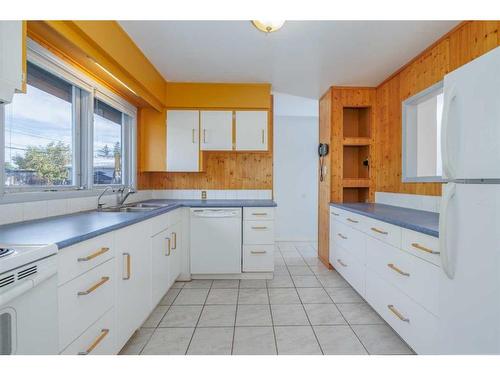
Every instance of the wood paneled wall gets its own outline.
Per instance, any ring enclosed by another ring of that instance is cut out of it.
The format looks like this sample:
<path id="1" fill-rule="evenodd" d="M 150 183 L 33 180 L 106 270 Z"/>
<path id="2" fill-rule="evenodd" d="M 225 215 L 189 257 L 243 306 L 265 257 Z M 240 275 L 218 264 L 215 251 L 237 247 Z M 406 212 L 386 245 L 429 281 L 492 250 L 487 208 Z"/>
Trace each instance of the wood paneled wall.
<path id="1" fill-rule="evenodd" d="M 446 74 L 500 45 L 499 29 L 500 21 L 468 21 L 461 24 L 434 44 L 424 51 L 413 60 L 377 87 L 376 92 L 376 117 L 374 129 L 376 183 L 376 191 L 430 195 L 441 195 L 441 184 L 435 183 L 402 183 L 401 179 L 402 147 L 402 127 L 401 123 L 402 109 L 401 102 L 407 98 L 443 79 Z"/>

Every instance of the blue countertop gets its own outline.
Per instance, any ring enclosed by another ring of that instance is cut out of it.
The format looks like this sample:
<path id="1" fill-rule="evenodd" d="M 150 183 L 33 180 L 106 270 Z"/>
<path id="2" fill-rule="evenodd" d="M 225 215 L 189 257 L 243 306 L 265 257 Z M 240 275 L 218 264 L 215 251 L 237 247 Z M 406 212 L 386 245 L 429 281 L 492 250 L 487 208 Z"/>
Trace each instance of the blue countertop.
<path id="1" fill-rule="evenodd" d="M 439 214 L 433 212 L 411 209 L 395 206 L 373 203 L 348 203 L 340 204 L 331 202 L 331 206 L 340 208 L 349 211 L 408 229 L 426 234 L 435 237 L 439 237 Z"/>
<path id="2" fill-rule="evenodd" d="M 181 207 L 275 207 L 276 203 L 271 200 L 196 200 L 154 199 L 146 202 L 169 203 L 170 205 L 146 212 L 107 212 L 89 211 L 4 225 L 0 226 L 0 244 L 56 244 L 61 249 L 117 229 L 125 227 L 139 222 L 165 213 Z"/>

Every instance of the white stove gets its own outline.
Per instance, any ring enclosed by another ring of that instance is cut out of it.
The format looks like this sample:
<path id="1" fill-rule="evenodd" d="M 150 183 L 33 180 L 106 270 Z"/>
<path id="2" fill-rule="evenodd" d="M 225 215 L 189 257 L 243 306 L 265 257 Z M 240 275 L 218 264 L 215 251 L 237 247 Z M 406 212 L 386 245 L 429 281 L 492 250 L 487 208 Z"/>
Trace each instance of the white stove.
<path id="1" fill-rule="evenodd" d="M 0 274 L 44 258 L 56 254 L 58 250 L 57 246 L 53 244 L 49 245 L 45 244 L 28 245 L 24 244 L 4 244 L 0 243 Z"/>
<path id="2" fill-rule="evenodd" d="M 34 245 L 16 244 L 10 245 L 0 243 L 0 354 L 58 354 L 57 277 L 57 263 L 56 254 L 58 250 L 57 245 Z"/>

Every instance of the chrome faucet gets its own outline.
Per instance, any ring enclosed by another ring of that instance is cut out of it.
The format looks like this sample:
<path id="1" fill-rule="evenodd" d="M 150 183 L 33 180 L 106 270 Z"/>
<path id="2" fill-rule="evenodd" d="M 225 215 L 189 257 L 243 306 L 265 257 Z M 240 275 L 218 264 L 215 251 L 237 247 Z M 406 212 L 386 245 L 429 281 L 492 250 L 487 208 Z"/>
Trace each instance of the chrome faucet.
<path id="1" fill-rule="evenodd" d="M 128 197 L 132 194 L 134 194 L 137 192 L 131 187 L 123 187 L 118 190 L 119 194 L 118 196 L 117 194 L 117 202 L 119 206 L 123 205 Z M 128 189 L 128 192 L 124 195 L 125 188 L 126 189 Z"/>
<path id="2" fill-rule="evenodd" d="M 102 197 L 107 191 L 111 189 L 114 193 L 113 187 L 111 186 L 106 186 L 103 191 L 99 194 L 97 202 L 97 209 L 100 210 L 101 210 L 104 205 L 104 203 L 100 203 L 100 201 Z"/>

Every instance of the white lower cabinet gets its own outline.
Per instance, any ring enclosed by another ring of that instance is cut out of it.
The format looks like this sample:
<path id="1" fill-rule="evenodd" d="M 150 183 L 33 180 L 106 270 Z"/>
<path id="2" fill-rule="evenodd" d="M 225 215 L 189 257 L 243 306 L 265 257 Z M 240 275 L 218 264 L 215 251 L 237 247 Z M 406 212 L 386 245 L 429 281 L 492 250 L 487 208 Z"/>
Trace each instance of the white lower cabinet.
<path id="1" fill-rule="evenodd" d="M 170 265 L 172 256 L 172 248 L 170 235 L 168 228 L 156 234 L 152 238 L 152 305 L 154 306 L 158 304 L 171 285 Z"/>
<path id="2" fill-rule="evenodd" d="M 182 241 L 182 223 L 178 222 L 170 227 L 168 233 L 168 238 L 170 239 L 169 268 L 169 287 L 176 281 L 180 274 L 182 270 L 182 248 L 183 250 Z"/>
<path id="3" fill-rule="evenodd" d="M 261 208 L 257 207 L 245 208 L 243 210 L 243 235 L 242 258 L 242 272 L 274 272 L 274 249 L 275 245 L 274 232 L 274 209 L 269 207 Z"/>
<path id="4" fill-rule="evenodd" d="M 183 216 L 180 209 L 172 211 L 60 250 L 58 257 L 59 285 L 58 290 L 59 318 L 59 353 L 64 354 L 117 354 L 135 332 L 147 318 L 180 274 L 184 255 L 182 241 Z"/>
<path id="5" fill-rule="evenodd" d="M 114 309 L 110 309 L 97 321 L 93 324 L 80 336 L 65 349 L 61 354 L 68 355 L 105 355 L 114 354 L 116 351 L 116 338 L 115 313 Z"/>
<path id="6" fill-rule="evenodd" d="M 438 297 L 437 290 L 439 274 L 437 239 L 338 208 L 333 206 L 330 210 L 330 262 L 345 279 L 418 354 L 435 354 L 435 334 L 438 322 L 437 311 Z"/>
<path id="7" fill-rule="evenodd" d="M 143 322 L 148 315 L 152 308 L 151 249 L 151 243 L 149 237 L 144 235 L 150 232 L 148 221 L 129 226 L 116 232 L 115 237 L 115 245 L 117 261 L 117 297 L 116 301 L 117 329 L 117 344 L 121 347 L 125 344 L 134 332 Z"/>

